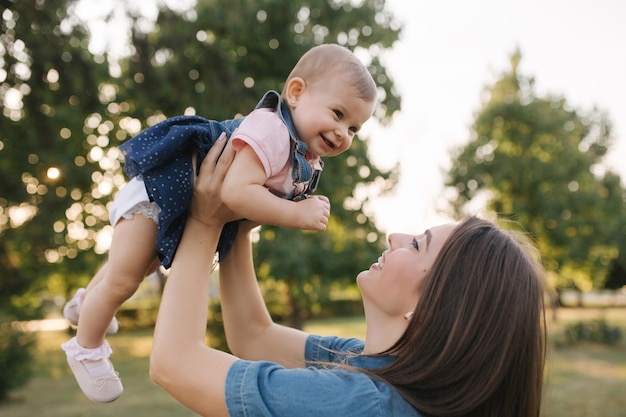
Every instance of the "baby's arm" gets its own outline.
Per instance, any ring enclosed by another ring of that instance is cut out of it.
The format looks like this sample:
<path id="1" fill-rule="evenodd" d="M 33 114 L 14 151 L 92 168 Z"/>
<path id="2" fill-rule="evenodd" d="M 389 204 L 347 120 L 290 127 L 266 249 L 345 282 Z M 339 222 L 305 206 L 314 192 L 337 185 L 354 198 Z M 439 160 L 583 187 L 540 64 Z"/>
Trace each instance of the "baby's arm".
<path id="1" fill-rule="evenodd" d="M 223 200 L 231 209 L 242 217 L 263 224 L 268 224 L 283 227 L 322 231 L 326 230 L 331 205 L 325 196 L 314 196 L 304 200 L 296 202 L 281 198 L 273 194 L 263 185 L 267 179 L 264 168 L 253 149 L 246 144 L 237 152 L 234 161 L 225 178 L 222 193 Z"/>

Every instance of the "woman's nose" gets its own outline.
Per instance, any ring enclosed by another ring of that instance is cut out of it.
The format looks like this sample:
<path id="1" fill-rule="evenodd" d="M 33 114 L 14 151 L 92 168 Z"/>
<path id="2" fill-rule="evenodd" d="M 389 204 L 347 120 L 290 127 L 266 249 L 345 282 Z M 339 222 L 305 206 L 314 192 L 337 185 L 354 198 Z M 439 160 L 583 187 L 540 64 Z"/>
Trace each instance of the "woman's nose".
<path id="1" fill-rule="evenodd" d="M 391 250 L 402 246 L 406 244 L 409 244 L 412 240 L 412 236 L 410 235 L 399 233 L 393 233 L 388 236 L 388 245 Z"/>
<path id="2" fill-rule="evenodd" d="M 388 239 L 388 245 L 390 249 L 394 249 L 394 248 L 396 245 L 398 235 L 397 233 L 393 233 L 389 235 L 387 241 Z"/>

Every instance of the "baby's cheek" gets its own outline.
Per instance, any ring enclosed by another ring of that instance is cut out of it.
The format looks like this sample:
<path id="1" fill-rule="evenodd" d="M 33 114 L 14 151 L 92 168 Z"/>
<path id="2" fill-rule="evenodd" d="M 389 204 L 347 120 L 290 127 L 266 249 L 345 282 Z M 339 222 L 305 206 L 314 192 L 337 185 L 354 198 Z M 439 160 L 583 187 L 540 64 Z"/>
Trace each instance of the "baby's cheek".
<path id="1" fill-rule="evenodd" d="M 347 144 L 343 143 L 341 146 L 336 149 L 337 153 L 335 154 L 339 154 L 342 153 L 346 151 L 350 148 L 351 142 Z"/>

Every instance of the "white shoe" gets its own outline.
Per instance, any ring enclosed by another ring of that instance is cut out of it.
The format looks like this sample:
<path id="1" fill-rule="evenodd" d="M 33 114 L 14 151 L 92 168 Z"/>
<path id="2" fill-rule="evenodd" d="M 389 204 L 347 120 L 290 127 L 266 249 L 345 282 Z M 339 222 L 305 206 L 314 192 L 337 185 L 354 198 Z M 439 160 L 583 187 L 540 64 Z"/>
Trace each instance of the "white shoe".
<path id="1" fill-rule="evenodd" d="M 91 400 L 95 402 L 106 403 L 114 401 L 122 395 L 123 391 L 123 386 L 118 373 L 114 371 L 113 365 L 109 359 L 101 359 L 98 361 L 91 361 L 87 359 L 81 361 L 67 357 L 68 363 L 83 393 Z M 104 365 L 109 367 L 110 371 L 102 376 L 91 374 L 85 365 L 90 362 L 103 362 L 96 365 Z"/>
<path id="2" fill-rule="evenodd" d="M 80 311 L 84 297 L 85 288 L 79 288 L 73 298 L 68 301 L 65 305 L 63 309 L 63 313 L 64 317 L 68 319 L 72 325 L 77 326 L 78 324 Z M 118 332 L 119 328 L 119 323 L 114 316 L 106 331 L 107 334 L 114 334 Z"/>
<path id="3" fill-rule="evenodd" d="M 120 397 L 123 392 L 123 386 L 118 374 L 114 369 L 113 365 L 108 358 L 112 352 L 109 344 L 105 341 L 100 347 L 92 349 L 88 349 L 79 345 L 75 337 L 66 342 L 61 345 L 67 356 L 67 361 L 72 371 L 79 386 L 85 395 L 94 402 L 105 403 L 111 402 Z"/>

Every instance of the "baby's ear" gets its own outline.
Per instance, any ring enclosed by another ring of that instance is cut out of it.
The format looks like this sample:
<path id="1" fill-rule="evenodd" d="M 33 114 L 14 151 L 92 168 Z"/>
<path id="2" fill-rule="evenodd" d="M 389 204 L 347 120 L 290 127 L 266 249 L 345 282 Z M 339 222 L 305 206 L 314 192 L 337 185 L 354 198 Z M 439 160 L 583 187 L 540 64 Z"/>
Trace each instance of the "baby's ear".
<path id="1" fill-rule="evenodd" d="M 290 79 L 286 87 L 286 96 L 287 102 L 291 107 L 295 106 L 306 89 L 307 86 L 305 81 L 300 77 L 295 77 Z"/>

